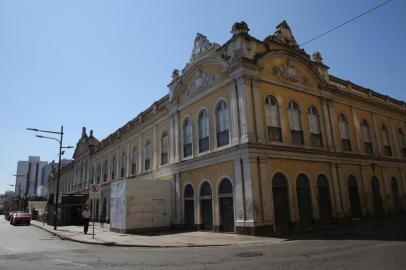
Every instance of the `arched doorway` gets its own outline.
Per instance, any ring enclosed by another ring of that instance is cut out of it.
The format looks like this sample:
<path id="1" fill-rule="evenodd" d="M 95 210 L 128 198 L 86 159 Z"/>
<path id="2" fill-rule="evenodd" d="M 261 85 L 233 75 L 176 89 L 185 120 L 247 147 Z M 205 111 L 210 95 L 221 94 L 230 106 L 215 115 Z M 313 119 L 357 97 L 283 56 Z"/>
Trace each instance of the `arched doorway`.
<path id="1" fill-rule="evenodd" d="M 230 180 L 225 178 L 221 181 L 219 189 L 219 196 L 220 204 L 219 202 L 220 210 L 221 225 L 221 230 L 226 232 L 233 231 L 234 231 L 234 215 L 233 192 L 233 188 L 231 183 Z"/>
<path id="2" fill-rule="evenodd" d="M 311 207 L 312 209 L 311 197 L 310 184 L 308 178 L 304 174 L 300 174 L 298 177 L 296 182 L 297 200 L 299 212 L 299 223 L 302 228 L 308 227 L 312 226 L 312 212 Z"/>
<path id="3" fill-rule="evenodd" d="M 195 222 L 194 219 L 194 191 L 192 185 L 188 184 L 185 189 L 184 192 L 184 215 L 185 229 L 190 230 L 194 229 Z"/>
<path id="4" fill-rule="evenodd" d="M 204 182 L 200 190 L 200 198 L 201 220 L 201 229 L 204 230 L 212 230 L 213 222 L 212 200 L 212 192 L 210 184 L 208 182 Z"/>
<path id="5" fill-rule="evenodd" d="M 320 224 L 324 225 L 330 223 L 332 215 L 331 210 L 331 202 L 329 189 L 329 185 L 327 177 L 324 175 L 319 175 L 318 179 L 317 179 L 318 201 L 320 220 Z"/>
<path id="6" fill-rule="evenodd" d="M 348 186 L 350 203 L 351 213 L 352 218 L 360 218 L 361 216 L 361 211 L 359 195 L 357 183 L 356 178 L 352 175 L 350 175 L 348 179 Z"/>
<path id="7" fill-rule="evenodd" d="M 273 205 L 274 211 L 274 220 L 277 232 L 282 232 L 288 230 L 290 225 L 290 214 L 289 205 L 288 186 L 287 181 L 284 175 L 280 173 L 278 173 L 273 177 L 272 182 Z"/>
<path id="8" fill-rule="evenodd" d="M 395 177 L 392 177 L 391 182 L 391 186 L 393 195 L 394 207 L 395 212 L 400 212 L 401 210 L 401 200 L 400 198 L 398 185 L 397 180 Z"/>
<path id="9" fill-rule="evenodd" d="M 371 180 L 372 188 L 373 200 L 375 211 L 375 216 L 379 217 L 383 215 L 383 211 L 382 198 L 381 198 L 379 182 L 377 177 L 373 176 Z"/>

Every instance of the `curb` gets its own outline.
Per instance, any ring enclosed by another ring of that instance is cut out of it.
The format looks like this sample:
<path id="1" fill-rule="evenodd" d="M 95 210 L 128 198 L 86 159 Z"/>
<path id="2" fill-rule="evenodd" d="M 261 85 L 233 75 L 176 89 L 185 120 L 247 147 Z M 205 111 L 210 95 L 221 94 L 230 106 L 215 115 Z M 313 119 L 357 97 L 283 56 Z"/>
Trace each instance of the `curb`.
<path id="1" fill-rule="evenodd" d="M 48 229 L 42 226 L 37 224 L 32 223 L 30 224 L 34 226 L 50 233 L 58 237 L 62 240 L 67 240 L 80 243 L 95 245 L 111 246 L 124 247 L 131 247 L 154 248 L 171 248 L 194 247 L 210 247 L 233 246 L 246 246 L 253 245 L 270 244 L 274 244 L 283 242 L 287 240 L 285 240 L 272 243 L 258 243 L 236 244 L 198 244 L 172 245 L 155 245 L 125 244 L 114 242 L 104 242 L 106 241 L 99 242 L 95 242 L 76 239 L 66 236 L 61 233 L 56 232 Z"/>

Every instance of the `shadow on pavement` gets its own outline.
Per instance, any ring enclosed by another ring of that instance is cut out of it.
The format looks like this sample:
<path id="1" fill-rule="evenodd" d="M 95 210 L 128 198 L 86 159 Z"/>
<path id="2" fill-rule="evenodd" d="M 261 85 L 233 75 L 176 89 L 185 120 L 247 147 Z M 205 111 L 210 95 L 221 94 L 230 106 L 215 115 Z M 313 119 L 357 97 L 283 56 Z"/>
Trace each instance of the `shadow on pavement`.
<path id="1" fill-rule="evenodd" d="M 350 224 L 344 225 L 333 225 L 305 230 L 297 231 L 292 231 L 287 233 L 271 236 L 275 238 L 283 238 L 288 240 L 286 241 L 299 240 L 370 240 L 393 241 L 406 241 L 406 214 L 400 214 L 396 216 L 372 219 L 365 219 L 354 221 Z"/>

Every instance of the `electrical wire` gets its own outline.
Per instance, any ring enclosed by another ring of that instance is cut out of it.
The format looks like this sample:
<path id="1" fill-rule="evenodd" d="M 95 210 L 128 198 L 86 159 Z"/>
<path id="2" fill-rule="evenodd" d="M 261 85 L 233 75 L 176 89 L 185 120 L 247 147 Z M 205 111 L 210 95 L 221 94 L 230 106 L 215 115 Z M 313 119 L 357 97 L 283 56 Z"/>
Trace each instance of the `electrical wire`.
<path id="1" fill-rule="evenodd" d="M 320 34 L 313 38 L 299 45 L 302 46 L 311 42 L 341 27 L 363 16 L 385 5 L 394 0 L 388 0 L 364 12 L 357 16 L 352 18 L 341 24 L 325 32 Z"/>

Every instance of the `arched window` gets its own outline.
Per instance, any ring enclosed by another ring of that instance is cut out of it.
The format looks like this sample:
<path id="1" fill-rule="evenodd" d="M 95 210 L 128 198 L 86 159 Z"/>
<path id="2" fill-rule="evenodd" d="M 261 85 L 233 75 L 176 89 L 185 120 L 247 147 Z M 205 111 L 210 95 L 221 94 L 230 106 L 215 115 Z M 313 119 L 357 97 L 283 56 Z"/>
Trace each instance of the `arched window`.
<path id="1" fill-rule="evenodd" d="M 406 139 L 402 129 L 400 128 L 399 127 L 398 132 L 399 139 L 402 155 L 402 157 L 406 157 Z"/>
<path id="2" fill-rule="evenodd" d="M 382 126 L 382 138 L 384 147 L 385 155 L 390 156 L 392 156 L 392 154 L 390 142 L 389 137 L 389 132 L 386 125 L 384 123 Z"/>
<path id="3" fill-rule="evenodd" d="M 108 162 L 109 161 L 105 160 L 103 166 L 103 182 L 107 182 L 108 172 Z"/>
<path id="4" fill-rule="evenodd" d="M 115 156 L 113 156 L 111 164 L 111 180 L 115 180 L 116 175 L 117 161 Z"/>
<path id="5" fill-rule="evenodd" d="M 206 109 L 200 111 L 198 118 L 199 138 L 199 152 L 204 152 L 208 150 L 209 150 L 209 126 L 208 113 Z"/>
<path id="6" fill-rule="evenodd" d="M 127 164 L 126 165 L 127 161 L 127 156 L 125 151 L 123 151 L 121 152 L 120 165 L 120 177 L 123 178 L 125 177 L 125 175 Z"/>
<path id="7" fill-rule="evenodd" d="M 217 147 L 223 146 L 229 144 L 229 127 L 228 114 L 228 110 L 227 103 L 223 100 L 222 100 L 217 104 L 216 109 L 216 131 L 217 143 Z"/>
<path id="8" fill-rule="evenodd" d="M 289 125 L 291 136 L 291 140 L 293 144 L 298 144 L 303 145 L 304 143 L 302 128 L 301 122 L 300 119 L 300 110 L 298 104 L 294 101 L 290 101 L 288 104 L 288 113 Z"/>
<path id="9" fill-rule="evenodd" d="M 152 156 L 151 149 L 151 145 L 150 140 L 147 140 L 145 144 L 144 153 L 144 170 L 146 171 L 151 169 L 151 160 Z"/>
<path id="10" fill-rule="evenodd" d="M 166 130 L 162 132 L 161 139 L 161 165 L 167 164 L 168 162 L 168 134 Z"/>
<path id="11" fill-rule="evenodd" d="M 319 114 L 317 108 L 314 106 L 310 106 L 308 110 L 309 125 L 310 129 L 311 139 L 311 144 L 312 146 L 321 147 L 323 146 L 321 133 L 320 126 Z"/>
<path id="12" fill-rule="evenodd" d="M 365 152 L 368 154 L 372 154 L 373 152 L 371 137 L 370 130 L 368 123 L 364 118 L 361 122 L 361 126 L 364 142 Z"/>
<path id="13" fill-rule="evenodd" d="M 183 150 L 184 157 L 188 157 L 192 155 L 192 143 L 193 139 L 192 134 L 192 121 L 190 117 L 188 117 L 184 120 L 183 127 Z"/>
<path id="14" fill-rule="evenodd" d="M 101 166 L 99 162 L 97 166 L 96 180 L 96 184 L 100 184 L 101 172 Z"/>
<path id="15" fill-rule="evenodd" d="M 268 95 L 265 99 L 265 115 L 268 135 L 268 139 L 271 141 L 275 141 L 282 142 L 282 135 L 280 121 L 279 109 L 279 105 L 277 100 L 274 96 Z"/>
<path id="16" fill-rule="evenodd" d="M 138 149 L 136 145 L 134 145 L 132 151 L 131 168 L 131 174 L 134 175 L 137 173 L 138 157 Z"/>
<path id="17" fill-rule="evenodd" d="M 352 151 L 351 142 L 351 141 L 348 128 L 348 123 L 347 119 L 344 114 L 340 113 L 339 116 L 339 128 L 342 146 L 342 149 L 345 151 Z"/>

